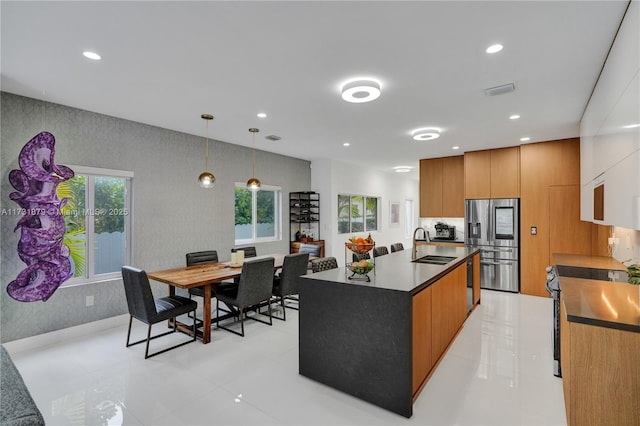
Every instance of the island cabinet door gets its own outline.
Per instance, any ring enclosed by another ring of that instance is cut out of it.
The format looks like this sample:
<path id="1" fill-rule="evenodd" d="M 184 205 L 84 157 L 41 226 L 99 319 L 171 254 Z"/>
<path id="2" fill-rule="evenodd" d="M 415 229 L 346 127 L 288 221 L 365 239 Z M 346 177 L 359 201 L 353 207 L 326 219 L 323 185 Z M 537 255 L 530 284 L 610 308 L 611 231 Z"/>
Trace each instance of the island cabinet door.
<path id="1" fill-rule="evenodd" d="M 432 362 L 436 363 L 440 358 L 462 325 L 466 317 L 467 310 L 466 305 L 466 264 L 463 264 L 431 285 L 432 291 Z"/>
<path id="2" fill-rule="evenodd" d="M 413 297 L 412 306 L 412 343 L 413 347 L 412 392 L 414 399 L 421 388 L 433 366 L 431 351 L 432 328 L 431 319 L 431 305 L 432 301 L 431 294 L 431 288 L 427 287 Z"/>

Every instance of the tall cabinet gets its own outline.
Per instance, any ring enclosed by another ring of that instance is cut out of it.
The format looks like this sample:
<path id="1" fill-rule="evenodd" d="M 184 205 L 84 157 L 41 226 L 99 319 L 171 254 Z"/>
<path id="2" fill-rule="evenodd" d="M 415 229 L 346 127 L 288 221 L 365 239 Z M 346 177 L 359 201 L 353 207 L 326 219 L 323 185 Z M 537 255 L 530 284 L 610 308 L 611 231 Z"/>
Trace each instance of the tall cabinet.
<path id="1" fill-rule="evenodd" d="M 301 244 L 309 244 L 321 246 L 320 256 L 324 257 L 324 240 L 320 240 L 320 194 L 312 191 L 305 191 L 301 192 L 291 192 L 289 195 L 290 227 L 290 253 L 298 253 Z"/>

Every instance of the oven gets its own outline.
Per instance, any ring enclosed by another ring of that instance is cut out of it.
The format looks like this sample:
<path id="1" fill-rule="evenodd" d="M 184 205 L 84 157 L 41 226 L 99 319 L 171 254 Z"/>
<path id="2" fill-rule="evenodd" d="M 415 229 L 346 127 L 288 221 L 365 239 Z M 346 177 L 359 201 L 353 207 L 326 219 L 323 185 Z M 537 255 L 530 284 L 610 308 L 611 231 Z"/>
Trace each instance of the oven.
<path id="1" fill-rule="evenodd" d="M 553 374 L 557 377 L 562 377 L 560 361 L 560 285 L 558 276 L 558 272 L 555 266 L 549 266 L 546 268 L 547 274 L 547 280 L 545 284 L 546 289 L 553 299 L 553 320 L 552 331 L 553 353 Z"/>

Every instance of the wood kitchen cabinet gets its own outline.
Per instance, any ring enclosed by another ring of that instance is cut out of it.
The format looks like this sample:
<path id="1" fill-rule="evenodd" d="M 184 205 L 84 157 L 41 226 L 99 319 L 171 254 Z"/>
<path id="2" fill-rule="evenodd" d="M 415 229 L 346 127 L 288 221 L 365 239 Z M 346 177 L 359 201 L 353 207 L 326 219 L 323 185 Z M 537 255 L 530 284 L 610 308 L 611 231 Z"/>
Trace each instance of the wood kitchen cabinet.
<path id="1" fill-rule="evenodd" d="M 442 158 L 420 160 L 420 217 L 464 217 L 464 156 L 455 156 Z"/>
<path id="2" fill-rule="evenodd" d="M 432 368 L 433 364 L 431 349 L 432 335 L 432 331 L 431 310 L 432 306 L 431 287 L 428 287 L 413 297 L 412 304 L 413 327 L 412 331 L 413 347 L 412 351 L 413 355 L 412 386 L 412 394 L 415 395 L 425 380 Z"/>
<path id="3" fill-rule="evenodd" d="M 561 366 L 567 425 L 640 425 L 640 367 L 637 359 L 640 346 L 640 333 L 568 321 L 563 297 L 561 304 L 560 330 L 561 346 Z"/>
<path id="4" fill-rule="evenodd" d="M 465 320 L 467 315 L 466 302 L 466 262 L 443 277 L 431 286 L 432 290 L 432 343 L 431 347 L 432 353 L 432 362 L 435 363 L 444 353 L 449 344 L 453 339 Z"/>
<path id="5" fill-rule="evenodd" d="M 464 168 L 465 198 L 469 199 L 482 198 L 518 198 L 520 194 L 520 147 L 515 147 L 469 152 L 464 154 Z"/>

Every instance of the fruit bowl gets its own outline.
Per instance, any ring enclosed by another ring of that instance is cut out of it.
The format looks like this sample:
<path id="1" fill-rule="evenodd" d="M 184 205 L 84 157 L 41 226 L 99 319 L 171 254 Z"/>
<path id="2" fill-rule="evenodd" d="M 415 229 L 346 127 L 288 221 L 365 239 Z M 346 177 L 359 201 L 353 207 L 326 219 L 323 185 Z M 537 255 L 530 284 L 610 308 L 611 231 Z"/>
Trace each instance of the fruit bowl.
<path id="1" fill-rule="evenodd" d="M 356 253 L 364 253 L 369 251 L 374 247 L 374 243 L 365 243 L 347 242 L 346 244 L 348 249 Z"/>
<path id="2" fill-rule="evenodd" d="M 358 262 L 354 262 L 348 265 L 349 270 L 355 273 L 356 274 L 362 275 L 366 274 L 372 270 L 374 266 L 375 265 L 371 262 L 364 260 Z"/>

